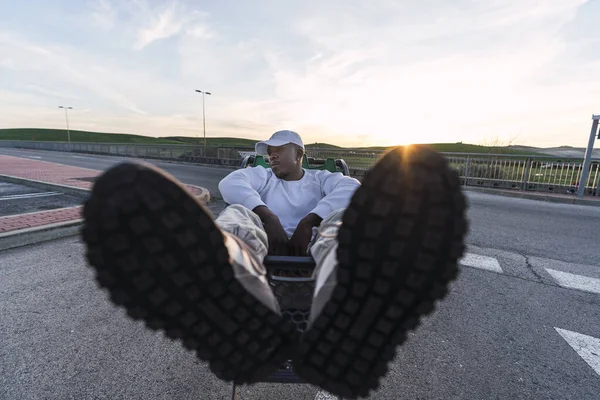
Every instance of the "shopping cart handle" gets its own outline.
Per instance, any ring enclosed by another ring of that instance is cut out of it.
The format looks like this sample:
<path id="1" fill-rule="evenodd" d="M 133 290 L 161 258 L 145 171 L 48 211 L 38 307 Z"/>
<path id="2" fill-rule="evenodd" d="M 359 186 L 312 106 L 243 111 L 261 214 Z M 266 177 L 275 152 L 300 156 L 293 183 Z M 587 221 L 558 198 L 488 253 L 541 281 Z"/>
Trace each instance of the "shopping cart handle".
<path id="1" fill-rule="evenodd" d="M 313 258 L 309 256 L 283 256 L 269 255 L 265 257 L 263 264 L 267 267 L 273 267 L 278 266 L 302 268 L 312 268 L 315 266 L 315 262 Z"/>
<path id="2" fill-rule="evenodd" d="M 298 283 L 303 282 L 310 282 L 314 281 L 314 277 L 304 277 L 280 276 L 272 274 L 274 270 L 294 272 L 301 270 L 310 270 L 312 276 L 312 271 L 315 266 L 315 262 L 313 258 L 309 256 L 280 256 L 270 255 L 264 258 L 263 264 L 269 272 L 270 279 L 273 281 L 290 282 L 294 282 Z"/>

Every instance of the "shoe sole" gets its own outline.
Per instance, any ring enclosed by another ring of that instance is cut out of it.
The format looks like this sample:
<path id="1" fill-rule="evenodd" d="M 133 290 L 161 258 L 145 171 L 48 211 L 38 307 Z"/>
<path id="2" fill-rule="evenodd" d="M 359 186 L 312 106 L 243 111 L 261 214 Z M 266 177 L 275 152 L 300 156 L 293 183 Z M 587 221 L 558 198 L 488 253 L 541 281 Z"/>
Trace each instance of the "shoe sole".
<path id="1" fill-rule="evenodd" d="M 257 382 L 266 378 L 290 357 L 294 327 L 248 293 L 234 276 L 223 234 L 214 222 L 209 211 L 171 176 L 149 165 L 124 163 L 110 169 L 97 180 L 83 210 L 84 220 L 82 235 L 87 248 L 86 254 L 89 264 L 95 269 L 98 285 L 108 290 L 112 302 L 124 308 L 131 318 L 144 321 L 148 328 L 165 332 L 167 337 L 181 341 L 188 350 L 194 351 L 201 360 L 208 361 L 212 372 L 220 379 L 240 384 Z"/>
<path id="2" fill-rule="evenodd" d="M 362 185 L 355 193 L 343 216 L 338 238 L 336 284 L 329 298 L 307 331 L 294 359 L 294 370 L 306 381 L 334 394 L 349 398 L 364 397 L 379 386 L 380 379 L 387 373 L 388 363 L 395 357 L 396 347 L 404 342 L 409 331 L 417 327 L 420 317 L 433 311 L 436 301 L 446 296 L 449 283 L 458 276 L 458 260 L 464 252 L 463 240 L 467 231 L 466 204 L 457 173 L 449 168 L 446 161 L 440 154 L 420 146 L 412 146 L 406 149 L 398 148 L 390 151 L 365 175 Z"/>

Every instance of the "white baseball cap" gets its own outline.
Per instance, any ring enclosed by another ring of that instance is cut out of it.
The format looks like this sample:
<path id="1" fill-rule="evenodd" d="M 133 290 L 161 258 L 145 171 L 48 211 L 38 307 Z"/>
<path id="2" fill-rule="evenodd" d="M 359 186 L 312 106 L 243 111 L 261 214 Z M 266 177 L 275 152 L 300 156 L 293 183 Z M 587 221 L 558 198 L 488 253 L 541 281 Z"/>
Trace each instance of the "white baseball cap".
<path id="1" fill-rule="evenodd" d="M 258 155 L 266 156 L 268 154 L 267 150 L 268 146 L 272 146 L 276 147 L 291 143 L 295 144 L 305 150 L 303 142 L 299 134 L 293 131 L 287 130 L 282 130 L 274 133 L 269 139 L 265 141 L 259 142 L 255 145 L 255 150 Z"/>

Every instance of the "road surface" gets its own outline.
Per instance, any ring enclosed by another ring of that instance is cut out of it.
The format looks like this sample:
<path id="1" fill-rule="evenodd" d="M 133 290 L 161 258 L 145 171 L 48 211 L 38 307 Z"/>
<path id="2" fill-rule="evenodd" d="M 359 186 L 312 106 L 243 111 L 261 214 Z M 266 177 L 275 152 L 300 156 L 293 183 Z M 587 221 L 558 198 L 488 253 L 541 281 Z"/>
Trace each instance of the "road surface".
<path id="1" fill-rule="evenodd" d="M 55 191 L 49 190 L 43 190 L 19 184 L 4 182 L 0 180 L 0 217 L 26 213 L 43 211 L 79 205 L 84 200 L 85 196 L 75 195 L 70 195 Z"/>
<path id="2" fill-rule="evenodd" d="M 498 265 L 503 273 L 464 266 L 449 296 L 401 348 L 380 390 L 373 394 L 372 399 L 549 399 L 597 399 L 600 392 L 600 363 L 595 363 L 597 371 L 578 353 L 560 333 L 576 339 L 581 334 L 595 338 L 600 337 L 600 294 L 559 287 L 543 269 L 562 267 L 543 258 L 530 260 L 541 280 L 515 255 L 504 254 L 497 257 L 482 256 L 480 266 Z M 206 366 L 180 346 L 126 318 L 123 312 L 108 303 L 105 293 L 96 288 L 91 269 L 85 266 L 82 246 L 76 237 L 34 246 L 0 252 L 0 389 L 0 399 L 96 399 L 229 399 L 229 386 L 213 377 Z M 329 399 L 316 389 L 307 385 L 260 384 L 242 388 L 240 399 Z M 577 347 L 587 346 L 593 351 L 594 340 L 589 338 Z"/>
<path id="3" fill-rule="evenodd" d="M 439 304 L 437 312 L 426 318 L 401 349 L 380 389 L 371 399 L 480 399 L 484 398 L 545 399 L 550 398 L 597 399 L 600 392 L 600 265 L 597 235 L 600 218 L 600 208 L 537 202 L 469 192 L 471 228 L 468 253 L 463 259 L 460 278 L 453 284 L 448 298 Z M 214 378 L 206 366 L 180 346 L 128 319 L 106 299 L 106 295 L 95 286 L 92 271 L 84 264 L 82 243 L 74 237 L 43 244 L 0 252 L 0 399 L 27 398 L 77 398 L 230 399 L 230 386 Z M 242 388 L 239 399 L 327 399 L 331 397 L 307 385 L 260 384 Z M 22 151 L 0 149 L 0 154 L 40 157 L 45 160 L 102 169 L 122 160 L 118 158 L 93 157 L 77 158 L 71 154 Z M 158 163 L 186 183 L 208 186 L 204 182 L 215 184 L 228 171 L 215 168 Z M 217 200 L 210 205 L 214 213 L 224 205 Z"/>

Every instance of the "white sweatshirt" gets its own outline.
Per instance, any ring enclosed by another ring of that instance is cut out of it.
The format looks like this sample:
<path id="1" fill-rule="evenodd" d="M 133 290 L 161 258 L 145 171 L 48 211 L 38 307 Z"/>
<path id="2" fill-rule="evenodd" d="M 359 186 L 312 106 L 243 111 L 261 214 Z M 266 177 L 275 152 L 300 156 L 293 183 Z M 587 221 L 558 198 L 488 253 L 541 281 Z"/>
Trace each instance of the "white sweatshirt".
<path id="1" fill-rule="evenodd" d="M 304 175 L 299 181 L 287 181 L 277 178 L 270 168 L 256 167 L 235 170 L 219 182 L 219 190 L 225 202 L 229 204 L 239 204 L 250 210 L 263 205 L 268 207 L 279 219 L 286 233 L 291 237 L 301 219 L 311 212 L 324 219 L 335 210 L 346 208 L 355 191 L 361 185 L 358 180 L 339 173 L 333 173 L 326 171 L 304 169 Z"/>

